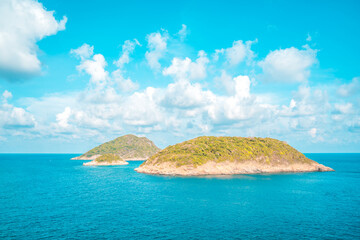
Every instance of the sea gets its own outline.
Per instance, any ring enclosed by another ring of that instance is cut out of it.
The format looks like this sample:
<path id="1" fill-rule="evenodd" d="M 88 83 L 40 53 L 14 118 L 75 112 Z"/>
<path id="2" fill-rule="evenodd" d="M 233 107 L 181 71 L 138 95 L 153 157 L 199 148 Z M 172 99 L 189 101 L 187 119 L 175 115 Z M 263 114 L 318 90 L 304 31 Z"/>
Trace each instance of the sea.
<path id="1" fill-rule="evenodd" d="M 360 239 L 360 154 L 304 154 L 309 158 L 333 168 L 336 172 L 320 172 L 310 173 L 183 177 L 146 175 L 133 171 L 143 162 L 135 160 L 124 166 L 83 166 L 84 161 L 70 159 L 78 154 L 0 154 L 0 239 Z"/>

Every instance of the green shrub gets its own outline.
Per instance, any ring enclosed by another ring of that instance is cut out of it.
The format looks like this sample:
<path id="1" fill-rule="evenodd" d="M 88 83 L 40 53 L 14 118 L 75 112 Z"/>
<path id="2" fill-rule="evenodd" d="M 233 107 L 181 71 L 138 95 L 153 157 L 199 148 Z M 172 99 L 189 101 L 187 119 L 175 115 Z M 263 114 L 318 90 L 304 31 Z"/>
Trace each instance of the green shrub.
<path id="1" fill-rule="evenodd" d="M 114 162 L 123 161 L 123 159 L 117 155 L 115 154 L 107 153 L 109 154 L 105 154 L 96 158 L 95 161 L 98 162 Z"/>
<path id="2" fill-rule="evenodd" d="M 129 134 L 115 139 L 111 141 L 107 142 L 96 147 L 83 154 L 82 157 L 90 157 L 96 155 L 102 155 L 110 153 L 119 155 L 125 158 L 144 159 L 157 153 L 160 149 L 151 141 L 145 137 L 138 137 L 134 135 Z"/>
<path id="3" fill-rule="evenodd" d="M 276 139 L 268 138 L 256 138 L 234 137 L 213 137 L 203 136 L 168 147 L 149 158 L 144 164 L 155 164 L 165 162 L 174 162 L 176 166 L 191 165 L 198 166 L 210 161 L 220 162 L 225 161 L 234 161 L 238 162 L 253 161 L 262 162 L 268 164 L 276 163 L 278 161 L 286 161 L 292 163 L 297 162 L 308 163 L 312 161 L 304 156 L 304 155 L 289 145 L 285 142 Z"/>

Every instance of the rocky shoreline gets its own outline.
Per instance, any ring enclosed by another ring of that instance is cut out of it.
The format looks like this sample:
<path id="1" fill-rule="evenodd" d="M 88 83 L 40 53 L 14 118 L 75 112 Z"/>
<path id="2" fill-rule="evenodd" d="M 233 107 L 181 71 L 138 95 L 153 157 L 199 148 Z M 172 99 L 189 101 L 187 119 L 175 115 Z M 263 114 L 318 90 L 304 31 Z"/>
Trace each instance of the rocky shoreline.
<path id="1" fill-rule="evenodd" d="M 96 158 L 102 156 L 100 155 L 94 155 L 90 157 L 80 156 L 72 158 L 70 159 L 73 160 L 95 160 Z M 143 159 L 135 158 L 124 158 L 124 161 L 144 161 L 148 159 L 150 157 L 147 157 Z"/>
<path id="2" fill-rule="evenodd" d="M 70 159 L 73 160 L 94 160 L 98 157 L 102 155 L 94 155 L 90 157 L 82 156 L 80 156 L 72 158 Z"/>
<path id="3" fill-rule="evenodd" d="M 83 163 L 84 166 L 107 166 L 124 165 L 128 165 L 129 163 L 124 161 L 110 162 L 104 162 L 90 161 L 92 162 Z"/>
<path id="4" fill-rule="evenodd" d="M 145 164 L 135 169 L 135 171 L 141 173 L 161 175 L 175 175 L 188 176 L 211 175 L 225 175 L 246 174 L 279 173 L 310 172 L 323 172 L 334 171 L 333 169 L 325 166 L 321 164 L 315 162 L 308 164 L 305 163 L 303 164 L 296 163 L 292 164 L 283 164 L 273 165 L 263 164 L 255 162 L 231 162 L 229 161 L 221 162 L 210 161 L 202 165 L 198 166 L 187 165 L 178 167 L 174 163 L 166 162 L 154 165 L 149 165 Z"/>

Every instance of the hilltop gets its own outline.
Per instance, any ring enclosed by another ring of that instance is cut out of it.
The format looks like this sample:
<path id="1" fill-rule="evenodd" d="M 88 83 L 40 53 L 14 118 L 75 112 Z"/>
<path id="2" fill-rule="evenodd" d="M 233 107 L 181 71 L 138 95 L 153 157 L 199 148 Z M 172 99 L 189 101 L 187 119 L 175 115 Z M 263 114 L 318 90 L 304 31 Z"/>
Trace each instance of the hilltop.
<path id="1" fill-rule="evenodd" d="M 82 165 L 89 166 L 98 166 L 115 165 L 126 165 L 129 163 L 125 161 L 122 158 L 115 154 L 109 153 L 108 153 L 98 157 L 94 160 L 90 162 L 85 163 Z"/>
<path id="2" fill-rule="evenodd" d="M 196 175 L 219 174 L 245 174 L 260 173 L 295 172 L 330 171 L 334 170 L 311 160 L 285 142 L 276 139 L 268 138 L 225 137 L 208 137 L 204 136 L 180 143 L 166 148 L 154 155 L 136 169 L 134 169 L 138 172 L 154 174 L 177 175 Z"/>
<path id="3" fill-rule="evenodd" d="M 129 135 L 125 135 L 117 138 L 113 140 L 102 144 L 90 150 L 82 155 L 78 157 L 73 158 L 73 160 L 93 160 L 102 155 L 110 153 L 115 154 L 125 160 L 144 160 L 148 158 L 156 153 L 160 150 L 154 143 L 145 137 L 138 137 L 134 135 L 130 134 Z"/>

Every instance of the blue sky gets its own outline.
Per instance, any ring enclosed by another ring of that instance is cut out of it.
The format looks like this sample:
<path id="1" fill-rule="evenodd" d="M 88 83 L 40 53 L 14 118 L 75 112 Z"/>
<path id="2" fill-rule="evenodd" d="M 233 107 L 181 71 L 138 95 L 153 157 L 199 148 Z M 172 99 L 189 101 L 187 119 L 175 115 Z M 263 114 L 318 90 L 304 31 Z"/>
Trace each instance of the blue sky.
<path id="1" fill-rule="evenodd" d="M 150 138 L 161 147 L 202 135 L 256 136 L 277 138 L 286 141 L 303 152 L 360 152 L 360 74 L 359 70 L 360 6 L 359 1 L 304 1 L 297 3 L 286 1 L 110 1 L 65 1 L 3 0 L 0 6 L 0 152 L 83 152 L 103 142 L 124 134 L 132 133 Z"/>

